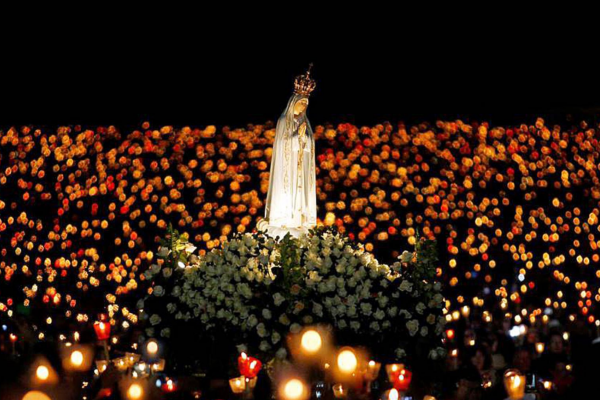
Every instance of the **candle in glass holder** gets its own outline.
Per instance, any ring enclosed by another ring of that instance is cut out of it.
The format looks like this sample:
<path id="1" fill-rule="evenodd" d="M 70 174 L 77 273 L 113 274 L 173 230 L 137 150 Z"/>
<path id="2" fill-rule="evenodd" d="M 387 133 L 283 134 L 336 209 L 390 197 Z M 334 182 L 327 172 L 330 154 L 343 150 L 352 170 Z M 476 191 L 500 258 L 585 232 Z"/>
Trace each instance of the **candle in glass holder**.
<path id="1" fill-rule="evenodd" d="M 372 360 L 368 362 L 367 369 L 365 376 L 367 380 L 372 381 L 376 379 L 379 375 L 380 370 L 381 366 L 381 363 Z"/>
<path id="2" fill-rule="evenodd" d="M 96 360 L 95 363 L 96 363 L 96 367 L 99 373 L 101 373 L 105 371 L 107 369 L 108 365 L 108 360 Z"/>
<path id="3" fill-rule="evenodd" d="M 69 361 L 74 368 L 80 368 L 82 365 L 84 361 L 84 356 L 82 352 L 78 350 L 75 350 L 71 353 Z"/>
<path id="4" fill-rule="evenodd" d="M 23 396 L 22 400 L 51 400 L 51 398 L 43 392 L 35 390 L 33 390 L 28 392 Z"/>
<path id="5" fill-rule="evenodd" d="M 539 342 L 535 344 L 536 351 L 538 354 L 542 354 L 543 353 L 545 348 L 545 344 L 543 342 Z"/>
<path id="6" fill-rule="evenodd" d="M 163 359 L 161 359 L 151 365 L 153 366 L 151 367 L 153 371 L 158 372 L 163 371 L 165 367 L 165 360 Z"/>
<path id="7" fill-rule="evenodd" d="M 521 374 L 518 370 L 512 369 L 507 371 L 504 375 L 504 384 L 507 392 L 511 400 L 521 400 L 524 396 L 526 383 L 525 376 Z"/>
<path id="8" fill-rule="evenodd" d="M 133 367 L 136 362 L 141 358 L 139 354 L 134 353 L 126 352 L 124 357 L 129 367 Z"/>
<path id="9" fill-rule="evenodd" d="M 400 373 L 401 370 L 404 369 L 404 364 L 396 363 L 394 364 L 387 364 L 386 367 L 386 371 L 388 378 L 389 382 L 394 382 Z"/>
<path id="10" fill-rule="evenodd" d="M 238 368 L 240 373 L 247 378 L 251 379 L 257 376 L 262 366 L 262 362 L 256 358 L 248 356 L 246 353 L 242 352 L 238 359 Z"/>
<path id="11" fill-rule="evenodd" d="M 407 391 L 410 385 L 412 378 L 412 373 L 406 369 L 402 369 L 397 377 L 397 379 L 393 382 L 394 388 L 396 388 L 398 391 L 403 392 Z"/>
<path id="12" fill-rule="evenodd" d="M 146 344 L 146 353 L 148 357 L 152 358 L 157 356 L 159 351 L 159 346 L 157 341 L 153 339 L 150 339 Z"/>
<path id="13" fill-rule="evenodd" d="M 313 329 L 311 329 L 304 332 L 301 337 L 301 347 L 304 352 L 310 355 L 317 353 L 321 348 L 323 344 L 322 338 L 319 332 Z"/>
<path id="14" fill-rule="evenodd" d="M 332 389 L 333 389 L 333 391 L 335 398 L 345 398 L 347 395 L 347 389 L 341 384 L 335 384 Z"/>
<path id="15" fill-rule="evenodd" d="M 128 399 L 133 400 L 137 400 L 142 398 L 144 394 L 144 391 L 142 386 L 138 383 L 134 382 L 128 388 L 126 392 L 126 395 Z"/>
<path id="16" fill-rule="evenodd" d="M 358 366 L 358 358 L 355 352 L 350 348 L 344 348 L 338 353 L 337 358 L 337 367 L 340 372 L 345 375 L 349 375 L 353 374 L 356 370 Z"/>
<path id="17" fill-rule="evenodd" d="M 310 395 L 310 391 L 308 390 L 306 385 L 303 381 L 298 378 L 290 378 L 282 383 L 280 387 L 280 398 L 284 400 L 304 400 Z"/>
<path id="18" fill-rule="evenodd" d="M 124 358 L 126 357 L 121 357 L 114 359 L 113 362 L 118 371 L 126 371 L 128 368 L 128 364 L 126 359 Z"/>
<path id="19" fill-rule="evenodd" d="M 466 306 L 463 306 L 461 310 L 461 314 L 462 314 L 464 318 L 468 318 L 470 314 L 470 310 L 469 306 L 465 305 Z"/>
<path id="20" fill-rule="evenodd" d="M 50 372 L 48 367 L 44 365 L 41 365 L 37 367 L 36 372 L 36 376 L 39 381 L 43 382 L 47 381 L 50 375 Z"/>
<path id="21" fill-rule="evenodd" d="M 168 379 L 162 386 L 162 390 L 167 393 L 170 393 L 175 391 L 176 390 L 176 386 L 175 382 L 171 379 Z"/>
<path id="22" fill-rule="evenodd" d="M 249 379 L 250 378 L 246 378 L 246 386 L 251 390 L 253 390 L 255 388 L 257 381 L 257 377 L 256 377 Z"/>
<path id="23" fill-rule="evenodd" d="M 246 381 L 243 375 L 239 377 L 230 379 L 229 382 L 232 392 L 236 394 L 239 394 L 244 392 L 246 387 Z"/>
<path id="24" fill-rule="evenodd" d="M 94 323 L 94 329 L 97 337 L 99 341 L 107 340 L 110 336 L 111 328 L 109 323 L 106 323 L 102 321 L 98 321 Z"/>
<path id="25" fill-rule="evenodd" d="M 389 390 L 387 394 L 387 400 L 399 400 L 400 396 L 400 395 L 397 389 L 393 388 Z"/>

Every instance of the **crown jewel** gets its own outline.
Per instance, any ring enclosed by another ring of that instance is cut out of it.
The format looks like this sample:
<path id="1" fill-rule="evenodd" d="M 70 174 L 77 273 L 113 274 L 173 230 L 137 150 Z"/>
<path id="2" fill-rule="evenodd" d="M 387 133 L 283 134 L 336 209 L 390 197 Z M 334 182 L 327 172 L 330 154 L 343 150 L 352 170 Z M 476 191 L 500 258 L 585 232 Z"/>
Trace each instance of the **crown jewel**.
<path id="1" fill-rule="evenodd" d="M 317 83 L 310 77 L 310 71 L 312 67 L 313 63 L 310 63 L 308 70 L 304 75 L 297 76 L 294 83 L 294 92 L 301 95 L 308 97 L 315 88 Z"/>

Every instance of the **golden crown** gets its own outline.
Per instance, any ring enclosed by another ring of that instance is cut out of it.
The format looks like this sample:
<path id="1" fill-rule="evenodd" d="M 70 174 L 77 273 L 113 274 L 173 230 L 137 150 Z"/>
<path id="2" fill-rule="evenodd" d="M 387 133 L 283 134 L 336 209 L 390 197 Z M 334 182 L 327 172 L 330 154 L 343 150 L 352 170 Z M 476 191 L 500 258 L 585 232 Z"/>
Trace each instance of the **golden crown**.
<path id="1" fill-rule="evenodd" d="M 305 75 L 296 76 L 294 84 L 294 92 L 301 95 L 308 97 L 315 88 L 317 83 L 310 77 L 310 71 L 313 65 L 312 62 L 309 66 L 308 70 Z"/>

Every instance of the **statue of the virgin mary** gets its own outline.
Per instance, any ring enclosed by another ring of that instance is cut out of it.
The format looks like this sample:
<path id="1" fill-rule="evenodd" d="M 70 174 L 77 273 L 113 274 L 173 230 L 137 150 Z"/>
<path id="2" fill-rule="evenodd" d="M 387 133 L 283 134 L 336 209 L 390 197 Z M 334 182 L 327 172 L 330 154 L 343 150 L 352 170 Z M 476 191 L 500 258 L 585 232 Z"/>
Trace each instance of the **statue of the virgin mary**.
<path id="1" fill-rule="evenodd" d="M 259 228 L 266 231 L 272 236 L 284 237 L 288 232 L 293 236 L 298 237 L 316 225 L 316 196 L 315 143 L 312 129 L 306 115 L 306 111 L 310 94 L 315 88 L 315 81 L 310 78 L 310 66 L 307 73 L 296 78 L 294 84 L 294 92 L 277 123 L 270 168 L 270 178 L 265 211 L 265 221 L 260 223 Z"/>

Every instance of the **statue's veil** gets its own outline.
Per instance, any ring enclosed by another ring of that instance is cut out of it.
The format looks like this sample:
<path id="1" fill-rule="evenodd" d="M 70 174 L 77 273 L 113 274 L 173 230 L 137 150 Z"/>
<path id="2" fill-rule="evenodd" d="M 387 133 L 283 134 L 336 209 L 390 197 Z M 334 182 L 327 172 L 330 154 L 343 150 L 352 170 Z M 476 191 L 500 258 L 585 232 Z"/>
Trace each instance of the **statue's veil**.
<path id="1" fill-rule="evenodd" d="M 295 92 L 290 98 L 285 109 L 279 118 L 276 127 L 276 131 L 270 168 L 270 175 L 268 192 L 265 207 L 265 218 L 270 221 L 274 222 L 280 218 L 287 218 L 283 215 L 271 215 L 271 203 L 274 192 L 279 196 L 293 196 L 295 189 L 288 181 L 288 175 L 293 173 L 291 164 L 285 156 L 291 151 L 291 139 L 293 135 L 297 135 L 297 128 L 305 122 L 307 127 L 306 134 L 309 140 L 313 140 L 313 131 L 305 112 L 300 116 L 297 124 L 294 123 L 294 107 L 297 102 L 306 97 Z M 314 170 L 314 159 L 311 166 Z M 288 210 L 291 216 L 291 209 Z M 315 182 L 311 182 L 313 186 Z"/>
<path id="2" fill-rule="evenodd" d="M 285 128 L 284 131 L 290 134 L 294 132 L 294 107 L 297 102 L 307 97 L 305 96 L 294 93 L 290 98 L 285 109 L 281 115 L 278 121 L 277 126 L 277 133 L 279 133 L 280 123 L 285 125 L 281 128 Z M 306 112 L 304 112 L 300 118 L 298 126 L 305 122 L 307 126 L 307 135 L 312 135 L 313 133 L 312 128 L 307 118 Z"/>

